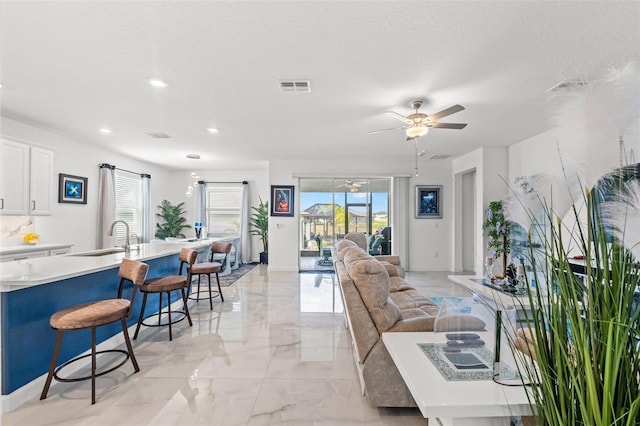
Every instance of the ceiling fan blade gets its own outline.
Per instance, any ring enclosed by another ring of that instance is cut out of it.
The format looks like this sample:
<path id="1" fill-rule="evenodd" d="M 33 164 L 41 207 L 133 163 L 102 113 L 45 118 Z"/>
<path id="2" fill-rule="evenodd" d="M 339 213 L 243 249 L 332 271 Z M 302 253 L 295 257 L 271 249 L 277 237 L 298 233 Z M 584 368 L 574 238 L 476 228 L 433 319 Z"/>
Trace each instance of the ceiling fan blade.
<path id="1" fill-rule="evenodd" d="M 408 124 L 412 124 L 412 120 L 408 119 L 407 117 L 393 111 L 386 111 L 385 114 L 387 114 L 394 118 L 395 118 Z"/>
<path id="2" fill-rule="evenodd" d="M 453 129 L 462 129 L 466 127 L 468 125 L 465 123 L 430 123 L 429 122 L 428 127 L 434 128 Z"/>
<path id="3" fill-rule="evenodd" d="M 455 105 L 453 106 L 441 111 L 428 116 L 429 120 L 434 121 L 461 111 L 465 109 L 463 106 L 459 105 Z"/>
<path id="4" fill-rule="evenodd" d="M 408 137 L 407 136 L 406 141 L 410 141 L 413 140 L 418 139 L 418 136 L 414 137 Z"/>
<path id="5" fill-rule="evenodd" d="M 368 134 L 373 134 L 388 131 L 393 130 L 406 129 L 407 127 L 408 126 L 404 126 L 400 127 L 390 128 L 373 131 L 368 132 Z"/>

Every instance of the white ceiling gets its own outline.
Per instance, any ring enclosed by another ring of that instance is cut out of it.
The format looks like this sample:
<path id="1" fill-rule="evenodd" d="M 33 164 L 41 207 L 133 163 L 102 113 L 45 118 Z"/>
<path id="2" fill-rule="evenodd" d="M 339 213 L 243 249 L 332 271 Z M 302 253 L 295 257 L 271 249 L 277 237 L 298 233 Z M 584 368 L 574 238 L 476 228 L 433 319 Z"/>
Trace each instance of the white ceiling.
<path id="1" fill-rule="evenodd" d="M 640 2 L 524 1 L 367 1 L 264 1 L 50 2 L 0 1 L 0 103 L 2 115 L 42 127 L 90 145 L 98 144 L 134 157 L 175 169 L 210 169 L 249 168 L 275 158 L 313 158 L 321 161 L 343 156 L 411 161 L 415 149 L 400 130 L 371 135 L 367 132 L 403 124 L 384 114 L 387 109 L 409 115 L 411 100 L 425 99 L 422 111 L 429 114 L 459 103 L 467 109 L 440 121 L 469 123 L 464 130 L 433 129 L 419 143 L 430 154 L 460 155 L 481 146 L 506 146 L 548 129 L 544 106 L 545 91 L 564 79 L 588 79 L 640 56 Z M 311 79 L 311 93 L 282 93 L 277 86 L 280 79 Z M 150 88 L 146 80 L 154 77 L 168 81 L 167 89 Z M 147 132 L 167 132 L 172 139 L 150 139 Z M 191 152 L 203 156 L 197 163 L 184 157 Z M 114 132 L 103 136 L 97 129 L 110 127 Z M 219 127 L 219 134 L 208 134 L 206 127 Z"/>

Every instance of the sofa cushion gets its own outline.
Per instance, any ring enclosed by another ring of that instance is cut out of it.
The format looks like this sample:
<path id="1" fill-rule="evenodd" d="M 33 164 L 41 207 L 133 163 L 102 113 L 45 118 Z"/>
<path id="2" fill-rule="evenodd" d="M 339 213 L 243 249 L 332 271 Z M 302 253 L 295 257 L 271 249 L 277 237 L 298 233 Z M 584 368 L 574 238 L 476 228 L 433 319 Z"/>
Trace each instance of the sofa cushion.
<path id="1" fill-rule="evenodd" d="M 401 315 L 400 311 L 389 296 L 389 277 L 385 268 L 378 262 L 373 259 L 353 259 L 350 263 L 345 262 L 347 270 L 353 281 L 376 326 L 379 333 L 385 332 L 401 319 Z M 351 255 L 351 251 L 346 256 L 346 259 Z"/>
<path id="2" fill-rule="evenodd" d="M 364 233 L 356 232 L 348 232 L 344 237 L 345 240 L 350 240 L 356 243 L 358 246 L 364 250 L 367 250 L 367 238 L 365 234 Z"/>
<path id="3" fill-rule="evenodd" d="M 353 247 L 357 247 L 357 244 L 350 240 L 342 239 L 337 242 L 334 246 L 338 255 L 339 260 L 343 260 L 343 252 L 346 248 Z"/>
<path id="4" fill-rule="evenodd" d="M 349 247 L 345 248 L 342 252 L 343 258 L 343 262 L 349 271 L 349 265 L 362 260 L 375 260 L 373 256 L 370 255 L 360 248 L 356 246 L 352 246 L 354 247 Z"/>

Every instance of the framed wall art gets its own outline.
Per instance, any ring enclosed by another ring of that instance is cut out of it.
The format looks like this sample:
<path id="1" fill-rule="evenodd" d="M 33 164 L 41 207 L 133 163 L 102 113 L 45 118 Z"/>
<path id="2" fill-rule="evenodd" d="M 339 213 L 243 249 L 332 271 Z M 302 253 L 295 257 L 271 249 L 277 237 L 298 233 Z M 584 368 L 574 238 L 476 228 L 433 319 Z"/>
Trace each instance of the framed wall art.
<path id="1" fill-rule="evenodd" d="M 87 185 L 88 179 L 85 177 L 70 175 L 59 173 L 59 193 L 58 202 L 61 203 L 87 204 Z"/>
<path id="2" fill-rule="evenodd" d="M 294 217 L 294 186 L 285 186 L 271 185 L 271 216 Z"/>
<path id="3" fill-rule="evenodd" d="M 416 218 L 442 218 L 442 185 L 416 185 Z"/>

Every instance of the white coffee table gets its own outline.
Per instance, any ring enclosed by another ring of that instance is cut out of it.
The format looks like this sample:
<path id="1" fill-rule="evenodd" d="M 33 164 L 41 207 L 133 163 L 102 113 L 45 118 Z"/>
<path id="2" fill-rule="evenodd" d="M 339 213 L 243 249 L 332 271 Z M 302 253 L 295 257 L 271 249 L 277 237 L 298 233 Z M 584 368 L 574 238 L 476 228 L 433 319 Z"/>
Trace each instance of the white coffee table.
<path id="1" fill-rule="evenodd" d="M 505 386 L 495 383 L 491 380 L 453 381 L 446 380 L 418 345 L 418 343 L 446 343 L 445 333 L 421 332 L 382 333 L 382 339 L 386 347 L 424 417 L 444 425 L 457 426 L 463 425 L 486 426 L 509 425 L 510 416 L 531 415 L 531 410 L 524 386 Z M 490 341 L 489 333 L 478 333 L 485 341 Z"/>

